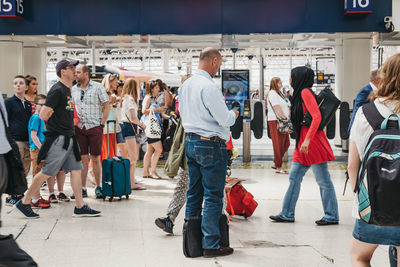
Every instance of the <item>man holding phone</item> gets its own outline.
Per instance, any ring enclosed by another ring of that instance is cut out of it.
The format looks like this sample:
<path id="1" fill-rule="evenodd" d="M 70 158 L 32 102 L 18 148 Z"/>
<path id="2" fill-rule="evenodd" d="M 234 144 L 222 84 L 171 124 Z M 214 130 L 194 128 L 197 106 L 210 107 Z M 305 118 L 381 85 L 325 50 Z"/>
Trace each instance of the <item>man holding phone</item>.
<path id="1" fill-rule="evenodd" d="M 203 235 L 202 246 L 204 250 L 204 257 L 212 257 L 228 255 L 233 253 L 233 249 L 229 247 L 220 247 L 219 221 L 222 213 L 222 205 L 226 171 L 228 160 L 225 142 L 229 140 L 230 136 L 229 127 L 233 125 L 239 114 L 237 110 L 228 110 L 222 92 L 212 80 L 222 63 L 222 57 L 216 48 L 206 48 L 201 52 L 198 69 L 193 76 L 186 81 L 181 88 L 180 103 L 180 112 L 186 135 L 185 150 L 189 174 L 189 188 L 187 192 L 186 213 L 187 218 L 194 217 L 201 213 L 202 205 L 204 197 L 204 206 L 202 220 L 202 229 Z"/>

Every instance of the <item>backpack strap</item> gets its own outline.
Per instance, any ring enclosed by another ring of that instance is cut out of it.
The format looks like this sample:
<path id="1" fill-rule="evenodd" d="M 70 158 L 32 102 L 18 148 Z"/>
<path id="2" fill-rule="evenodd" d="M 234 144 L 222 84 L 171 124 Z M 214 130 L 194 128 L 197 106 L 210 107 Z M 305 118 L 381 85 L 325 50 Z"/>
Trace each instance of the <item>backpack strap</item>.
<path id="1" fill-rule="evenodd" d="M 362 106 L 362 109 L 365 116 L 368 122 L 374 130 L 375 130 L 379 129 L 382 123 L 385 119 L 380 113 L 377 108 L 373 101 Z"/>

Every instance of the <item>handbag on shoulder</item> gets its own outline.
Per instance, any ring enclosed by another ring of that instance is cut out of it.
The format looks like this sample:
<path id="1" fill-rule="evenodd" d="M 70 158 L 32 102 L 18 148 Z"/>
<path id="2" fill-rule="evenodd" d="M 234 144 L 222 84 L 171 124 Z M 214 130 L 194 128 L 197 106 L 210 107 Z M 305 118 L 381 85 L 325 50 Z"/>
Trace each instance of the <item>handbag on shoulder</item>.
<path id="1" fill-rule="evenodd" d="M 277 119 L 277 124 L 278 132 L 282 134 L 289 134 L 293 133 L 293 125 L 290 119 L 284 120 L 279 117 L 275 111 L 270 101 L 268 101 Z"/>
<path id="2" fill-rule="evenodd" d="M 337 110 L 340 105 L 341 101 L 335 96 L 329 88 L 325 88 L 316 96 L 316 100 L 321 114 L 321 122 L 317 130 L 321 130 L 325 128 L 329 123 L 335 115 L 336 110 Z M 304 116 L 303 119 L 302 125 L 309 127 L 310 127 L 312 122 L 312 118 L 311 114 L 307 111 Z"/>
<path id="3" fill-rule="evenodd" d="M 7 139 L 12 149 L 8 153 L 4 154 L 4 158 L 5 158 L 8 170 L 7 185 L 5 192 L 10 195 L 14 195 L 23 194 L 27 189 L 27 181 L 24 169 L 19 150 L 18 146 L 15 141 L 12 137 L 6 122 L 2 109 L 0 108 L 1 115 L 5 129 Z"/>
<path id="4" fill-rule="evenodd" d="M 149 115 L 147 115 L 144 123 L 146 126 L 145 133 L 148 139 L 149 138 L 155 139 L 159 139 L 161 138 L 162 130 L 157 118 L 153 110 L 150 110 Z"/>

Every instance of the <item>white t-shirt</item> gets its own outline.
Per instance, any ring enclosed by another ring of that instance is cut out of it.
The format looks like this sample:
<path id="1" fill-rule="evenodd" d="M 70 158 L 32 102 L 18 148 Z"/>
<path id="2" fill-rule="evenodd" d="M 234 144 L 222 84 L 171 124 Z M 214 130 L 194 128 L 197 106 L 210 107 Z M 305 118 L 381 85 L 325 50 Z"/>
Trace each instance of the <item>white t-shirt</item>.
<path id="1" fill-rule="evenodd" d="M 374 130 L 373 129 L 368 122 L 363 112 L 362 108 L 359 108 L 356 114 L 353 125 L 351 129 L 350 136 L 350 142 L 354 142 L 357 148 L 360 157 L 360 161 L 361 161 L 367 145 L 369 139 Z M 377 98 L 374 102 L 380 114 L 385 118 L 389 117 L 390 115 L 394 113 L 395 107 L 398 101 L 391 101 L 383 105 L 383 98 Z M 360 219 L 358 212 L 358 200 L 355 196 L 353 205 L 352 216 L 356 218 Z M 400 113 L 396 114 L 400 115 Z"/>
<path id="2" fill-rule="evenodd" d="M 288 99 L 281 96 L 275 91 L 274 90 L 270 90 L 267 99 L 268 119 L 268 121 L 272 121 L 277 120 L 277 118 L 272 107 L 273 106 L 279 105 L 281 108 L 286 118 L 290 118 L 290 108 L 291 104 L 289 100 Z"/>
<path id="3" fill-rule="evenodd" d="M 133 97 L 129 95 L 125 95 L 122 100 L 121 117 L 121 122 L 129 122 L 126 116 L 127 114 L 131 122 L 133 122 L 132 119 L 130 112 L 129 111 L 133 109 L 136 113 L 138 109 Z"/>

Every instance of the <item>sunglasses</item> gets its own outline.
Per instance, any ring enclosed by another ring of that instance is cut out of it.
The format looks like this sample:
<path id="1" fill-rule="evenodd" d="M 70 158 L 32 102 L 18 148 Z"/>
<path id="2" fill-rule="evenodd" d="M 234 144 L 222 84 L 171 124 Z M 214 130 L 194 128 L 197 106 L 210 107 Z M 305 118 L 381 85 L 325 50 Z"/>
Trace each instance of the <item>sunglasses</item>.
<path id="1" fill-rule="evenodd" d="M 83 101 L 85 93 L 85 91 L 81 90 L 81 95 L 80 100 Z"/>

